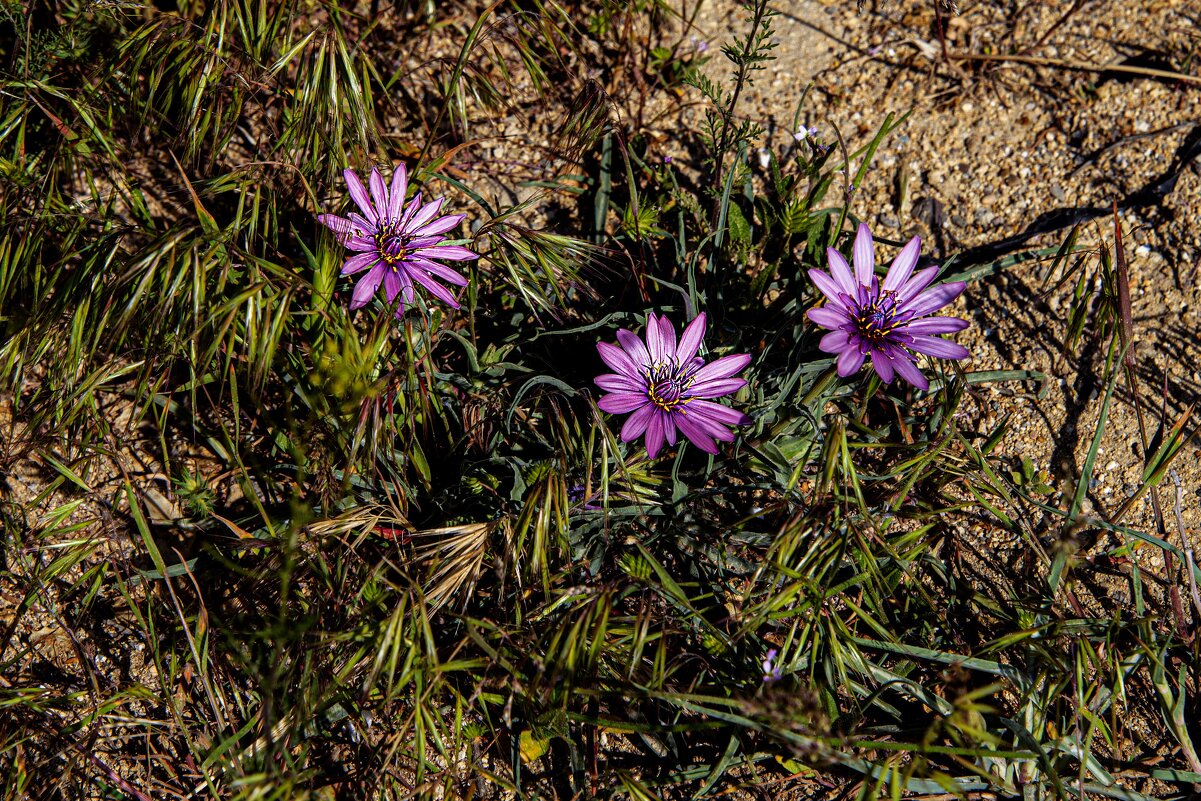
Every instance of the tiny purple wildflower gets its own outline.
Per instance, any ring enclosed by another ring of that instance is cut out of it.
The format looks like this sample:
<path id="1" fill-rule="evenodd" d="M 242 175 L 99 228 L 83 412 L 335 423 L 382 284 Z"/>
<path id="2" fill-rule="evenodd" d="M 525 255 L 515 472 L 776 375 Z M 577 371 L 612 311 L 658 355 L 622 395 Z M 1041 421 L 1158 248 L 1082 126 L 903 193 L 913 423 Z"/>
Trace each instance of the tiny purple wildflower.
<path id="1" fill-rule="evenodd" d="M 811 139 L 817 136 L 818 130 L 816 126 L 807 128 L 803 126 L 793 134 L 793 138 L 798 142 L 804 141 L 807 137 Z"/>
<path id="2" fill-rule="evenodd" d="M 585 486 L 580 483 L 569 488 L 567 493 L 569 503 L 574 505 L 583 502 L 580 508 L 586 511 L 599 511 L 603 509 L 601 505 L 594 503 L 597 494 L 587 495 L 585 491 Z"/>
<path id="3" fill-rule="evenodd" d="M 350 194 L 359 211 L 344 217 L 332 214 L 319 215 L 318 220 L 333 231 L 344 246 L 355 253 L 343 265 L 341 274 L 348 275 L 369 270 L 354 286 L 350 305 L 351 310 L 367 305 L 382 283 L 388 304 L 402 298 L 395 314 L 402 317 L 406 305 L 414 302 L 416 284 L 452 308 L 460 308 L 452 292 L 434 279 L 458 286 L 467 286 L 468 279 L 436 260 L 459 261 L 477 259 L 478 255 L 464 247 L 445 244 L 444 233 L 454 228 L 466 215 L 438 216 L 444 199 L 423 203 L 420 191 L 405 205 L 408 186 L 406 166 L 402 164 L 395 170 L 389 189 L 377 168 L 372 169 L 369 180 L 370 196 L 355 171 L 347 168 L 344 172 Z"/>
<path id="4" fill-rule="evenodd" d="M 733 441 L 735 435 L 725 426 L 748 424 L 748 415 L 712 401 L 746 386 L 746 380 L 733 377 L 747 366 L 751 357 L 745 354 L 727 355 L 708 364 L 697 354 L 706 330 L 706 315 L 702 312 L 684 329 L 678 342 L 674 327 L 665 316 L 658 318 L 652 313 L 647 315 L 646 341 L 624 328 L 616 333 L 620 346 L 598 341 L 597 347 L 601 358 L 615 373 L 598 376 L 594 382 L 607 392 L 597 404 L 601 410 L 614 414 L 632 413 L 621 430 L 621 441 L 630 442 L 645 434 L 648 455 L 654 459 L 664 444 L 675 445 L 678 431 L 701 450 L 715 454 L 719 451 L 715 440 Z"/>
<path id="5" fill-rule="evenodd" d="M 766 684 L 774 683 L 782 678 L 783 672 L 782 666 L 775 662 L 778 653 L 777 649 L 769 649 L 762 664 L 762 681 Z"/>
<path id="6" fill-rule="evenodd" d="M 965 289 L 965 282 L 951 282 L 930 287 L 940 270 L 936 265 L 914 273 L 920 251 L 920 237 L 914 237 L 893 261 L 882 283 L 874 271 L 873 240 L 868 225 L 860 224 L 853 248 L 854 273 L 842 255 L 832 248 L 828 249 L 830 273 L 811 269 L 808 274 L 828 301 L 824 306 L 810 309 L 807 314 L 811 321 L 830 330 L 820 341 L 819 348 L 826 353 L 837 354 L 837 373 L 845 378 L 859 370 L 868 357 L 881 380 L 888 384 L 897 375 L 919 389 L 928 390 L 928 381 L 917 368 L 912 353 L 923 353 L 937 358 L 958 360 L 969 356 L 968 349 L 935 335 L 961 331 L 970 324 L 959 318 L 927 316 L 955 300 Z"/>

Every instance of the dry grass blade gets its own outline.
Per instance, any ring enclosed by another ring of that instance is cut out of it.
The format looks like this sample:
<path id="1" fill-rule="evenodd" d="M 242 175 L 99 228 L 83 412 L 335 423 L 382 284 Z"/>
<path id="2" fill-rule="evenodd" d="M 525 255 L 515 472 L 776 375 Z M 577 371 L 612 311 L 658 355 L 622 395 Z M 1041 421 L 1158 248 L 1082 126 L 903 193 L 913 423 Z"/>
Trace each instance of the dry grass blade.
<path id="1" fill-rule="evenodd" d="M 414 532 L 413 538 L 417 545 L 413 560 L 429 565 L 429 577 L 425 586 L 426 600 L 431 613 L 456 598 L 465 604 L 467 594 L 480 577 L 492 535 L 502 524 L 499 520 L 489 522 L 471 523 Z"/>
<path id="2" fill-rule="evenodd" d="M 317 542 L 329 537 L 341 539 L 353 549 L 359 547 L 367 537 L 379 532 L 409 531 L 412 527 L 408 520 L 395 507 L 376 504 L 364 504 L 347 511 L 337 517 L 311 522 L 306 526 L 306 530 L 315 536 Z"/>
<path id="3" fill-rule="evenodd" d="M 1099 65 L 1075 60 L 1021 55 L 962 53 L 951 52 L 946 55 L 949 60 L 973 61 L 1013 62 L 1035 66 L 1045 66 L 1077 71 L 1101 73 L 1112 72 L 1163 79 L 1185 83 L 1201 84 L 1201 76 L 1160 69 L 1121 64 Z"/>
<path id="4" fill-rule="evenodd" d="M 1129 369 L 1134 368 L 1135 356 L 1133 344 L 1127 344 L 1133 342 L 1133 323 L 1128 266 L 1121 225 L 1115 201 L 1113 205 L 1114 239 L 1115 243 L 1114 252 L 1116 271 L 1116 280 L 1123 346 L 1127 348 L 1124 362 Z M 1137 387 L 1132 387 L 1137 398 Z M 1140 413 L 1140 427 L 1143 426 Z M 1145 441 L 1145 429 L 1142 433 Z"/>

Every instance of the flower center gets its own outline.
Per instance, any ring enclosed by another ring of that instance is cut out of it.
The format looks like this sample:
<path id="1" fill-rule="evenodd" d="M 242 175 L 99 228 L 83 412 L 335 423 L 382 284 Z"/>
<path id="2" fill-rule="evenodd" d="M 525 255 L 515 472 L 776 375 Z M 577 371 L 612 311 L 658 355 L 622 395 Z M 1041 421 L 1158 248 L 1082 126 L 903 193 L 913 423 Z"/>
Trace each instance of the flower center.
<path id="1" fill-rule="evenodd" d="M 874 345 L 883 343 L 902 321 L 897 314 L 895 292 L 885 291 L 864 306 L 860 307 L 855 317 L 855 326 L 858 334 L 869 343 Z"/>
<path id="2" fill-rule="evenodd" d="M 398 231 L 395 223 L 389 223 L 381 227 L 375 236 L 376 247 L 381 258 L 390 265 L 394 265 L 406 258 L 409 237 Z"/>
<path id="3" fill-rule="evenodd" d="M 696 364 L 682 368 L 674 360 L 652 365 L 646 371 L 648 397 L 655 406 L 666 412 L 673 412 L 689 403 L 693 398 L 683 397 L 693 382 L 693 374 L 697 368 Z"/>

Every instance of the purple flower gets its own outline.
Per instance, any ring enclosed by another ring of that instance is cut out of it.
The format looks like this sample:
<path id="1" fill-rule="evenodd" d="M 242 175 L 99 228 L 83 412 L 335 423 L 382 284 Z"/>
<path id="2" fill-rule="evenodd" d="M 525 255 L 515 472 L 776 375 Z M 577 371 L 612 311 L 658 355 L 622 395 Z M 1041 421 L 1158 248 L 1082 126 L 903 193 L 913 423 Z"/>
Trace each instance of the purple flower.
<path id="1" fill-rule="evenodd" d="M 762 664 L 762 682 L 769 684 L 781 679 L 783 674 L 783 670 L 781 666 L 775 662 L 778 653 L 777 649 L 769 649 Z"/>
<path id="2" fill-rule="evenodd" d="M 807 138 L 811 139 L 817 136 L 818 130 L 817 126 L 806 128 L 803 126 L 792 135 L 797 142 L 801 142 Z"/>
<path id="3" fill-rule="evenodd" d="M 567 493 L 569 503 L 573 504 L 579 504 L 582 500 L 583 504 L 580 508 L 585 511 L 599 511 L 603 509 L 601 505 L 594 503 L 597 494 L 587 495 L 585 490 L 585 486 L 581 484 L 570 486 Z"/>
<path id="4" fill-rule="evenodd" d="M 420 191 L 405 205 L 408 181 L 406 168 L 402 163 L 393 174 L 390 190 L 377 169 L 373 168 L 370 175 L 370 196 L 355 172 L 349 169 L 343 171 L 350 194 L 361 213 L 351 211 L 347 217 L 330 214 L 319 215 L 318 220 L 336 233 L 340 242 L 356 254 L 347 259 L 341 271 L 344 276 L 369 270 L 355 285 L 350 305 L 351 310 L 364 306 L 375 294 L 382 282 L 389 305 L 401 296 L 396 315 L 401 317 L 406 305 L 415 302 L 415 283 L 454 309 L 460 307 L 452 292 L 434 279 L 458 286 L 467 286 L 468 279 L 436 260 L 458 261 L 477 259 L 478 255 L 464 247 L 445 244 L 444 233 L 454 228 L 466 215 L 437 216 L 444 199 L 423 203 Z"/>
<path id="5" fill-rule="evenodd" d="M 826 353 L 837 354 L 837 372 L 844 378 L 858 371 L 868 357 L 880 378 L 887 384 L 897 375 L 919 389 L 928 389 L 928 382 L 916 366 L 913 352 L 945 359 L 964 359 L 970 354 L 965 347 L 936 336 L 962 330 L 969 324 L 965 319 L 927 316 L 955 300 L 965 289 L 965 282 L 951 282 L 930 287 L 940 269 L 936 266 L 914 272 L 920 250 L 920 237 L 914 237 L 893 261 L 882 284 L 874 272 L 873 240 L 868 225 L 860 224 L 853 248 L 854 273 L 842 255 L 832 248 L 828 249 L 830 273 L 811 269 L 808 274 L 828 301 L 823 307 L 810 309 L 807 314 L 811 321 L 830 330 L 820 341 L 819 348 Z"/>
<path id="6" fill-rule="evenodd" d="M 600 409 L 613 414 L 632 413 L 621 430 L 621 440 L 630 442 L 645 434 L 648 455 L 655 458 L 665 442 L 675 445 L 678 431 L 696 446 L 709 453 L 719 452 L 715 440 L 732 441 L 735 437 L 726 425 L 743 425 L 750 422 L 748 415 L 711 401 L 740 389 L 748 383 L 743 379 L 732 377 L 747 366 L 751 357 L 745 354 L 725 356 L 709 364 L 697 355 L 705 333 L 706 317 L 702 312 L 684 330 L 678 342 L 674 328 L 665 316 L 657 318 L 653 313 L 647 315 L 646 342 L 633 333 L 624 329 L 616 332 L 620 347 L 604 342 L 597 343 L 600 356 L 615 373 L 598 376 L 594 382 L 608 393 L 597 402 Z"/>

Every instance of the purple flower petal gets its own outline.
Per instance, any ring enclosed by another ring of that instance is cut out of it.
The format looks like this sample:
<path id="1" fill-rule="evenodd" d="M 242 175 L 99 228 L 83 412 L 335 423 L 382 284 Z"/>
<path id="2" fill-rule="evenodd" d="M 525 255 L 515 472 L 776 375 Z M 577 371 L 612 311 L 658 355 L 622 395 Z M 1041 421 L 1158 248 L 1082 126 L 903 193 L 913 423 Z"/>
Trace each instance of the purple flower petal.
<path id="1" fill-rule="evenodd" d="M 593 382 L 603 389 L 610 392 L 619 392 L 640 393 L 645 397 L 646 391 L 646 387 L 643 383 L 619 374 L 604 374 L 595 378 Z"/>
<path id="2" fill-rule="evenodd" d="M 847 294 L 845 289 L 834 279 L 821 270 L 815 269 L 811 269 L 807 273 L 821 293 L 827 298 L 830 303 L 842 308 L 845 304 L 842 298 Z"/>
<path id="3" fill-rule="evenodd" d="M 883 291 L 894 291 L 905 283 L 911 276 L 919 258 L 921 241 L 919 236 L 914 236 L 905 246 L 895 259 L 889 269 L 882 286 Z"/>
<path id="4" fill-rule="evenodd" d="M 366 238 L 354 238 L 343 243 L 346 248 L 358 252 L 369 252 L 377 256 L 379 255 L 379 250 L 374 241 Z"/>
<path id="5" fill-rule="evenodd" d="M 696 424 L 689 416 L 681 415 L 675 418 L 675 423 L 690 442 L 702 450 L 711 454 L 715 454 L 719 452 L 718 446 L 712 437 L 701 426 Z"/>
<path id="6" fill-rule="evenodd" d="M 839 330 L 835 330 L 825 334 L 819 342 L 818 348 L 825 353 L 836 354 L 841 353 L 848 348 L 852 346 L 849 335 L 845 331 Z"/>
<path id="7" fill-rule="evenodd" d="M 373 167 L 370 174 L 369 183 L 373 204 L 373 208 L 378 214 L 382 212 L 386 213 L 388 206 L 388 193 L 386 185 L 378 169 Z"/>
<path id="8" fill-rule="evenodd" d="M 699 383 L 732 376 L 745 368 L 750 362 L 751 358 L 750 354 L 734 354 L 719 359 L 702 367 L 693 374 L 694 383 Z"/>
<path id="9" fill-rule="evenodd" d="M 405 230 L 417 231 L 436 216 L 440 210 L 445 198 L 440 198 L 425 205 L 405 224 Z"/>
<path id="10" fill-rule="evenodd" d="M 440 245 L 435 247 L 421 248 L 413 251 L 413 255 L 419 255 L 426 258 L 454 261 L 474 260 L 480 258 L 477 254 L 463 247 L 447 245 Z"/>
<path id="11" fill-rule="evenodd" d="M 681 412 L 681 416 L 689 420 L 694 425 L 700 428 L 713 438 L 720 441 L 732 441 L 736 438 L 734 433 L 719 421 L 709 416 L 706 411 L 692 408 L 692 403 L 689 408 Z"/>
<path id="12" fill-rule="evenodd" d="M 378 289 L 387 269 L 386 265 L 379 263 L 358 280 L 353 290 L 349 309 L 354 310 L 367 304 Z"/>
<path id="13" fill-rule="evenodd" d="M 373 252 L 371 253 L 362 253 L 352 257 L 345 262 L 341 270 L 341 275 L 349 275 L 355 273 L 372 266 L 378 261 L 378 254 Z"/>
<path id="14" fill-rule="evenodd" d="M 597 348 L 600 356 L 607 365 L 616 372 L 638 381 L 643 380 L 638 367 L 622 349 L 605 342 L 597 342 Z"/>
<path id="15" fill-rule="evenodd" d="M 838 376 L 845 378 L 857 372 L 862 366 L 866 356 L 856 348 L 851 348 L 844 351 L 838 358 L 836 363 Z"/>
<path id="16" fill-rule="evenodd" d="M 652 363 L 652 359 L 643 340 L 629 330 L 620 329 L 616 335 L 619 342 L 634 364 L 646 369 Z"/>
<path id="17" fill-rule="evenodd" d="M 890 358 L 881 350 L 873 349 L 871 352 L 871 359 L 873 368 L 885 384 L 889 384 L 895 376 L 895 372 Z"/>
<path id="18" fill-rule="evenodd" d="M 647 428 L 645 441 L 649 458 L 654 458 L 661 449 L 664 443 L 665 436 L 663 424 L 663 415 L 661 411 L 656 410 L 656 413 L 652 415 Z"/>
<path id="19" fill-rule="evenodd" d="M 850 267 L 845 258 L 836 250 L 828 247 L 827 254 L 830 274 L 843 293 L 854 296 L 856 290 L 856 283 Z"/>
<path id="20" fill-rule="evenodd" d="M 686 393 L 689 397 L 702 398 L 717 398 L 737 391 L 747 384 L 747 380 L 740 378 L 726 378 L 694 383 L 689 388 Z"/>
<path id="21" fill-rule="evenodd" d="M 627 413 L 646 405 L 651 405 L 646 396 L 632 393 L 616 392 L 601 397 L 597 404 L 601 410 L 615 414 Z"/>
<path id="22" fill-rule="evenodd" d="M 915 387 L 923 391 L 928 390 L 929 385 L 928 381 L 908 355 L 903 352 L 898 352 L 893 361 L 893 366 L 900 377 Z"/>
<path id="23" fill-rule="evenodd" d="M 631 442 L 644 434 L 651 420 L 658 412 L 657 407 L 646 401 L 645 405 L 635 410 L 631 416 L 627 419 L 620 433 L 620 437 L 623 442 Z"/>
<path id="24" fill-rule="evenodd" d="M 402 289 L 402 285 L 398 271 L 394 270 L 386 270 L 384 275 L 383 282 L 386 300 L 389 304 L 393 302 Z"/>
<path id="25" fill-rule="evenodd" d="M 408 185 L 407 176 L 407 169 L 404 163 L 400 163 L 393 174 L 386 212 L 387 220 L 399 220 Z"/>
<path id="26" fill-rule="evenodd" d="M 318 216 L 318 221 L 334 232 L 339 242 L 343 244 L 355 237 L 362 236 L 363 232 L 350 219 L 333 214 L 322 214 Z"/>
<path id="27" fill-rule="evenodd" d="M 361 214 L 355 211 L 350 211 L 347 215 L 347 217 L 355 227 L 355 236 L 372 238 L 376 228 L 376 224 L 369 221 Z"/>
<path id="28" fill-rule="evenodd" d="M 415 212 L 423 207 L 422 198 L 422 193 L 418 190 L 405 206 L 397 227 L 408 230 L 412 227 L 410 223 Z"/>
<path id="29" fill-rule="evenodd" d="M 677 440 L 677 433 L 676 420 L 683 418 L 676 415 L 670 414 L 663 414 L 661 418 L 667 445 L 674 446 Z"/>
<path id="30" fill-rule="evenodd" d="M 435 250 L 438 245 L 445 241 L 446 237 L 439 235 L 430 235 L 432 236 L 414 237 L 409 239 L 406 244 L 406 250 L 412 253 L 424 250 Z"/>
<path id="31" fill-rule="evenodd" d="M 665 316 L 660 316 L 658 322 L 662 346 L 663 361 L 676 359 L 677 345 L 676 334 L 673 325 Z"/>
<path id="32" fill-rule="evenodd" d="M 398 317 L 402 314 L 404 307 L 415 303 L 416 295 L 414 287 L 411 280 L 405 272 L 401 271 L 399 275 L 402 289 L 401 293 L 402 303 L 397 311 Z"/>
<path id="33" fill-rule="evenodd" d="M 662 332 L 655 315 L 652 313 L 647 315 L 646 326 L 646 346 L 649 353 L 649 365 L 661 364 L 665 361 L 666 357 Z"/>
<path id="34" fill-rule="evenodd" d="M 465 214 L 458 214 L 444 216 L 433 221 L 413 231 L 413 236 L 426 236 L 443 233 L 456 227 L 461 220 L 465 218 Z"/>
<path id="35" fill-rule="evenodd" d="M 435 281 L 427 274 L 419 270 L 410 270 L 408 273 L 411 279 L 422 286 L 426 291 L 453 308 L 457 309 L 461 306 L 452 292 Z"/>
<path id="36" fill-rule="evenodd" d="M 849 324 L 851 321 L 846 311 L 828 306 L 810 308 L 807 313 L 807 317 L 812 321 L 825 328 L 833 330 L 840 330 L 845 325 Z"/>
<path id="37" fill-rule="evenodd" d="M 702 414 L 708 418 L 730 425 L 747 425 L 751 420 L 745 413 L 711 401 L 697 399 L 688 404 L 688 412 L 694 414 Z"/>
<path id="38" fill-rule="evenodd" d="M 405 262 L 415 268 L 421 269 L 445 281 L 458 286 L 465 286 L 469 283 L 468 279 L 447 266 L 417 256 L 411 255 Z"/>
<path id="39" fill-rule="evenodd" d="M 357 174 L 352 169 L 346 169 L 343 174 L 346 181 L 351 197 L 369 223 L 373 226 L 378 222 L 378 215 L 372 204 L 362 183 Z"/>
<path id="40" fill-rule="evenodd" d="M 862 286 L 870 286 L 874 275 L 874 267 L 875 263 L 873 241 L 869 228 L 865 223 L 860 223 L 853 247 L 853 258 L 855 278 L 857 283 Z"/>
<path id="41" fill-rule="evenodd" d="M 936 317 L 912 320 L 898 327 L 896 331 L 911 334 L 935 334 L 952 333 L 966 329 L 969 325 L 968 321 L 960 318 L 944 317 Z"/>
<path id="42" fill-rule="evenodd" d="M 354 226 L 348 219 L 339 215 L 330 213 L 323 213 L 316 216 L 318 221 L 332 230 L 339 234 L 353 235 Z"/>
<path id="43" fill-rule="evenodd" d="M 683 365 L 688 363 L 697 355 L 707 327 L 707 318 L 705 313 L 701 312 L 694 320 L 685 327 L 676 350 L 676 360 L 678 364 Z"/>
<path id="44" fill-rule="evenodd" d="M 924 316 L 940 309 L 952 302 L 965 290 L 966 284 L 962 281 L 943 284 L 927 289 L 907 304 L 905 308 L 915 317 Z"/>
<path id="45" fill-rule="evenodd" d="M 939 267 L 933 266 L 916 272 L 897 292 L 897 303 L 903 305 L 917 295 L 931 283 L 935 280 L 939 272 Z"/>
<path id="46" fill-rule="evenodd" d="M 961 345 L 934 336 L 922 335 L 914 335 L 909 346 L 912 350 L 939 358 L 954 360 L 966 358 L 970 355 L 969 351 Z"/>

